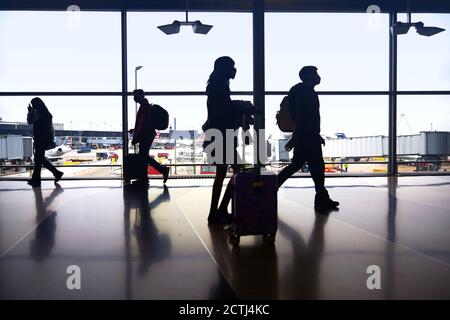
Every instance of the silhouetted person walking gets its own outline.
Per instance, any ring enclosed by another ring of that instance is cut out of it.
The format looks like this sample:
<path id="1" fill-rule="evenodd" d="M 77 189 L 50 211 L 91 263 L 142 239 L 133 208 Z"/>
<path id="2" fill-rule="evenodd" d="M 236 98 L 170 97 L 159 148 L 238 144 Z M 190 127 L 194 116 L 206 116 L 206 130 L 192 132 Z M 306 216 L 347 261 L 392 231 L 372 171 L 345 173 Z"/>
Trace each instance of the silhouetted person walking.
<path id="1" fill-rule="evenodd" d="M 229 57 L 225 56 L 217 58 L 214 64 L 214 69 L 209 78 L 206 91 L 207 95 L 207 103 L 208 117 L 205 123 L 202 127 L 203 131 L 210 129 L 216 129 L 221 132 L 223 139 L 223 146 L 222 153 L 223 159 L 219 159 L 216 164 L 216 174 L 213 185 L 211 204 L 208 219 L 209 224 L 226 224 L 230 222 L 230 215 L 227 211 L 228 205 L 232 197 L 234 188 L 231 179 L 228 184 L 219 209 L 218 205 L 221 193 L 223 182 L 226 176 L 228 165 L 232 165 L 233 171 L 237 172 L 237 153 L 236 148 L 237 142 L 235 138 L 227 140 L 226 134 L 226 130 L 230 129 L 234 130 L 243 124 L 243 115 L 249 115 L 254 114 L 254 107 L 249 101 L 231 101 L 229 83 L 230 79 L 234 79 L 236 74 L 235 62 Z M 233 160 L 230 164 L 225 161 L 230 158 L 230 154 L 227 158 L 227 144 L 233 144 Z M 204 148 L 213 141 L 205 141 Z"/>
<path id="2" fill-rule="evenodd" d="M 163 182 L 166 183 L 169 173 L 169 168 L 160 164 L 154 159 L 149 156 L 149 151 L 156 135 L 156 131 L 152 124 L 149 114 L 150 109 L 152 106 L 145 97 L 145 93 L 142 89 L 138 89 L 133 92 L 134 99 L 140 106 L 136 116 L 136 121 L 134 130 L 131 130 L 133 133 L 132 145 L 139 144 L 139 153 L 147 162 L 151 166 L 161 173 L 164 179 Z M 140 182 L 148 183 L 148 176 L 145 180 Z"/>
<path id="3" fill-rule="evenodd" d="M 307 162 L 312 177 L 315 185 L 316 194 L 315 197 L 315 209 L 318 211 L 326 211 L 338 206 L 339 202 L 331 200 L 325 186 L 324 164 L 321 144 L 325 145 L 325 141 L 320 135 L 320 122 L 319 99 L 314 87 L 320 83 L 321 79 L 317 72 L 317 68 L 313 66 L 305 66 L 300 70 L 299 75 L 302 82 L 297 84 L 289 90 L 289 94 L 290 112 L 295 124 L 294 130 L 291 138 L 286 145 L 286 150 L 290 151 L 293 147 L 294 151 L 292 162 L 279 173 L 278 178 L 278 188 L 290 177 L 301 168 Z"/>
<path id="4" fill-rule="evenodd" d="M 63 175 L 63 173 L 55 168 L 45 157 L 45 151 L 54 147 L 54 134 L 51 114 L 44 103 L 40 98 L 37 97 L 32 99 L 28 107 L 27 122 L 33 126 L 34 150 L 34 162 L 35 164 L 31 180 L 28 180 L 28 184 L 34 187 L 39 187 L 41 184 L 41 167 L 43 166 L 49 170 L 55 176 L 55 183 L 59 181 Z"/>

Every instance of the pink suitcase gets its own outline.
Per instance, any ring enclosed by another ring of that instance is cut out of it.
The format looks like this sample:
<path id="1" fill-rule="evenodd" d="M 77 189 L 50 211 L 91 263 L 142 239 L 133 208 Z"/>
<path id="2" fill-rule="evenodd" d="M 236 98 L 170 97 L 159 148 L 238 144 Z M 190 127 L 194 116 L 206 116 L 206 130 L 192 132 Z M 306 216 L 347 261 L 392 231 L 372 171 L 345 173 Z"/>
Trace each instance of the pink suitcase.
<path id="1" fill-rule="evenodd" d="M 235 186 L 232 204 L 233 223 L 229 241 L 231 245 L 239 245 L 240 240 L 240 236 L 249 235 L 263 235 L 265 240 L 272 243 L 274 242 L 277 229 L 277 176 L 274 174 L 259 174 L 259 169 L 254 169 L 250 171 L 239 172 L 233 177 Z"/>

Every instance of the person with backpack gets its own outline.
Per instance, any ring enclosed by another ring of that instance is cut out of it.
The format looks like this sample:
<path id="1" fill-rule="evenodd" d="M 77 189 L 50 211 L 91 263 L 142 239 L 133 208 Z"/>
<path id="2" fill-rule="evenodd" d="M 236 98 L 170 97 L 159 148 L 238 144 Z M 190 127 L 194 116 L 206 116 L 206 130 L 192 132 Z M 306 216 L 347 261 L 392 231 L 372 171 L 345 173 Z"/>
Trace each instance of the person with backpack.
<path id="1" fill-rule="evenodd" d="M 226 224 L 230 222 L 231 216 L 227 210 L 228 205 L 232 197 L 234 188 L 231 178 L 228 184 L 221 203 L 219 207 L 218 206 L 224 179 L 225 179 L 229 164 L 235 173 L 238 169 L 237 160 L 238 155 L 236 150 L 237 142 L 235 138 L 231 139 L 226 139 L 226 129 L 237 130 L 241 125 L 245 131 L 253 122 L 254 108 L 251 102 L 238 100 L 231 100 L 229 84 L 230 80 L 235 78 L 236 72 L 235 63 L 232 58 L 225 56 L 216 59 L 214 65 L 214 69 L 209 78 L 207 84 L 207 108 L 208 114 L 207 119 L 202 128 L 205 133 L 209 129 L 215 129 L 221 131 L 223 142 L 222 159 L 217 160 L 216 167 L 216 173 L 213 185 L 211 203 L 208 218 L 208 224 Z M 227 160 L 232 155 L 227 155 L 227 144 L 233 144 L 233 161 L 227 164 Z M 205 141 L 203 147 L 205 149 L 213 141 Z M 243 123 L 244 115 L 247 120 Z"/>
<path id="2" fill-rule="evenodd" d="M 145 97 L 145 92 L 141 89 L 137 89 L 133 91 L 134 101 L 140 105 L 139 109 L 136 116 L 135 129 L 130 130 L 133 134 L 132 144 L 134 145 L 139 144 L 139 154 L 147 163 L 158 171 L 163 175 L 163 182 L 166 183 L 169 175 L 169 168 L 158 163 L 154 158 L 150 157 L 149 152 L 154 139 L 156 135 L 156 129 L 166 127 L 167 129 L 168 116 L 167 112 L 159 106 L 150 104 Z M 146 177 L 144 181 L 140 181 L 148 184 L 148 177 Z"/>
<path id="3" fill-rule="evenodd" d="M 302 81 L 291 88 L 288 95 L 289 103 L 289 109 L 294 125 L 292 137 L 285 146 L 286 151 L 294 150 L 293 161 L 278 174 L 278 188 L 290 177 L 307 163 L 315 185 L 316 192 L 314 205 L 316 210 L 320 212 L 326 212 L 339 206 L 339 202 L 332 200 L 329 196 L 328 192 L 325 187 L 325 178 L 324 171 L 325 167 L 322 152 L 322 145 L 325 145 L 325 141 L 320 135 L 320 125 L 319 98 L 314 88 L 320 83 L 321 79 L 317 72 L 317 67 L 313 66 L 305 66 L 299 71 L 299 76 Z"/>
<path id="4" fill-rule="evenodd" d="M 54 138 L 54 132 L 52 120 L 52 115 L 47 108 L 42 99 L 37 97 L 32 99 L 28 106 L 27 123 L 33 126 L 34 154 L 34 168 L 32 178 L 27 183 L 33 187 L 40 187 L 41 183 L 41 167 L 43 166 L 53 174 L 55 178 L 55 183 L 62 179 L 63 173 L 55 168 L 45 157 L 45 151 L 55 147 Z"/>

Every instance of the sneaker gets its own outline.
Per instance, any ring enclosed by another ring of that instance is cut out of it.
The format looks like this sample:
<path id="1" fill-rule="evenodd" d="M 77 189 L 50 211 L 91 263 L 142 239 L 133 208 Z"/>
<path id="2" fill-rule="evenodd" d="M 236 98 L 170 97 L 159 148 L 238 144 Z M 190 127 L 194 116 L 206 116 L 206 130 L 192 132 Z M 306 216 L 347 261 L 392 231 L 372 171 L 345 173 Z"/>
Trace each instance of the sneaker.
<path id="1" fill-rule="evenodd" d="M 329 198 L 327 202 L 326 203 L 328 206 L 333 207 L 338 207 L 340 203 L 337 201 L 335 201 Z"/>
<path id="2" fill-rule="evenodd" d="M 167 182 L 169 175 L 169 171 L 170 171 L 169 167 L 165 167 L 165 169 L 162 174 L 163 174 L 163 183 L 165 184 Z"/>
<path id="3" fill-rule="evenodd" d="M 316 193 L 314 202 L 315 206 L 320 206 L 331 207 L 331 208 L 339 206 L 339 202 L 332 200 L 327 192 L 323 193 Z"/>
<path id="4" fill-rule="evenodd" d="M 327 214 L 331 212 L 331 211 L 338 210 L 339 202 L 333 200 L 329 198 L 328 199 L 320 201 L 321 202 L 316 202 L 314 206 L 315 210 L 321 213 L 325 213 Z"/>
<path id="5" fill-rule="evenodd" d="M 55 176 L 55 180 L 54 182 L 56 183 L 61 180 L 61 179 L 64 174 L 65 173 L 60 171 L 53 176 Z"/>

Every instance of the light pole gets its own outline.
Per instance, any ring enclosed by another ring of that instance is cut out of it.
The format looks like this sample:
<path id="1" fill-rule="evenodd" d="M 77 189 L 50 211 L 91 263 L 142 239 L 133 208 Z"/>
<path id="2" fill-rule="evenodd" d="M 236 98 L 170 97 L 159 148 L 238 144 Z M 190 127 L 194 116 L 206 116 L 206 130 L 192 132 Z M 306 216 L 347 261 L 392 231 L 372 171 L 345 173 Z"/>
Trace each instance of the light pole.
<path id="1" fill-rule="evenodd" d="M 137 66 L 135 69 L 135 89 L 139 88 L 137 86 L 137 71 L 141 69 L 144 66 Z M 137 114 L 137 104 L 135 101 L 135 117 Z"/>
<path id="2" fill-rule="evenodd" d="M 195 130 L 192 131 L 193 143 L 193 156 L 194 172 L 194 176 L 196 173 L 196 147 L 195 132 L 196 134 Z"/>

